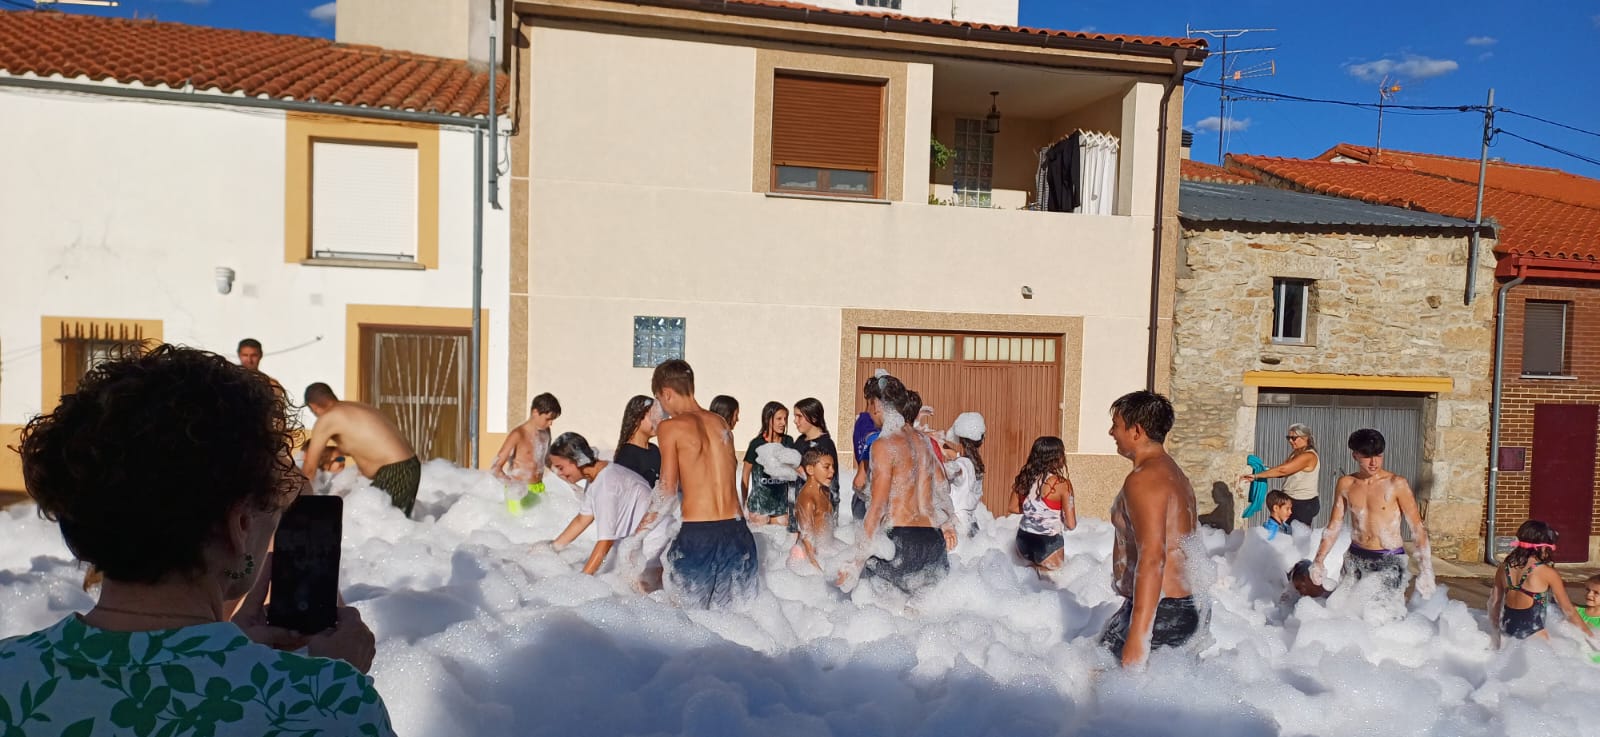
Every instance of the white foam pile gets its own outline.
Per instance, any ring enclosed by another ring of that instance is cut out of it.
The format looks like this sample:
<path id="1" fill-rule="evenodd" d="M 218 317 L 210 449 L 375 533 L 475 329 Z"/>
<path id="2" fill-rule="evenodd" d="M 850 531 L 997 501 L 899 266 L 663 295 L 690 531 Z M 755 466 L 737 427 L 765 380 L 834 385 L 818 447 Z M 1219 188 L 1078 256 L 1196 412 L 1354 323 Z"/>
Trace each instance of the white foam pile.
<path id="1" fill-rule="evenodd" d="M 519 517 L 507 516 L 499 485 L 486 475 L 435 462 L 426 466 L 415 521 L 404 520 L 380 492 L 361 486 L 346 499 L 343 591 L 378 635 L 379 649 L 373 673 L 399 733 L 409 735 L 751 735 L 772 736 L 985 735 L 1594 735 L 1599 728 L 1600 674 L 1569 627 L 1552 612 L 1554 639 L 1491 652 L 1483 614 L 1438 594 L 1403 606 L 1371 606 L 1360 587 L 1344 587 L 1327 601 L 1282 602 L 1284 570 L 1305 555 L 1310 536 L 1267 541 L 1257 531 L 1207 532 L 1195 577 L 1210 581 L 1211 619 L 1197 644 L 1184 651 L 1157 651 L 1145 672 L 1121 673 L 1094 638 L 1118 603 L 1109 584 L 1110 527 L 1089 518 L 1067 537 L 1065 570 L 1046 582 L 1014 560 L 1015 518 L 990 521 L 954 553 L 952 575 L 911 608 L 864 585 L 848 596 L 787 566 L 789 535 L 776 526 L 759 529 L 765 591 L 742 612 L 683 611 L 667 604 L 665 593 L 637 596 L 613 575 L 580 576 L 589 536 L 561 553 L 531 551 L 532 543 L 554 537 L 578 508 L 574 492 L 552 476 L 543 503 Z M 93 604 L 54 525 L 38 519 L 32 505 L 17 505 L 0 515 L 0 637 L 30 632 Z"/>

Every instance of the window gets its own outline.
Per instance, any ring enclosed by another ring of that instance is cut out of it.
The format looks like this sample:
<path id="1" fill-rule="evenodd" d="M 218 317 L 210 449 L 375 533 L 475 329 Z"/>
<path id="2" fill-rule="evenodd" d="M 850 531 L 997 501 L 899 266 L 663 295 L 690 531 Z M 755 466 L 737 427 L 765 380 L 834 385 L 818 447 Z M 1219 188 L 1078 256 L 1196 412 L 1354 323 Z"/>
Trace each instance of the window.
<path id="1" fill-rule="evenodd" d="M 994 135 L 986 130 L 985 121 L 980 119 L 957 119 L 955 154 L 953 165 L 953 185 L 956 205 L 974 207 L 990 207 L 992 203 L 992 173 L 994 157 Z"/>
<path id="2" fill-rule="evenodd" d="M 880 82 L 779 74 L 774 77 L 772 145 L 772 191 L 870 198 L 879 197 L 879 177 L 884 83 Z"/>
<path id="3" fill-rule="evenodd" d="M 1308 342 L 1307 329 L 1307 319 L 1311 282 L 1307 280 L 1278 278 L 1274 280 L 1274 303 L 1272 340 L 1277 343 L 1304 344 Z"/>
<path id="4" fill-rule="evenodd" d="M 312 142 L 312 166 L 311 241 L 313 257 L 392 261 L 414 261 L 417 255 L 418 151 L 416 146 L 357 143 L 318 140 Z"/>
<path id="5" fill-rule="evenodd" d="M 1526 375 L 1543 376 L 1566 376 L 1566 347 L 1570 316 L 1570 303 L 1560 302 L 1526 301 L 1525 306 L 1523 332 L 1522 373 Z"/>
<path id="6" fill-rule="evenodd" d="M 683 359 L 685 351 L 686 318 L 675 317 L 635 316 L 634 324 L 633 366 L 637 368 L 653 368 L 670 359 Z"/>
<path id="7" fill-rule="evenodd" d="M 902 6 L 902 0 L 856 0 L 856 5 L 860 6 L 900 10 Z"/>
<path id="8" fill-rule="evenodd" d="M 61 370 L 61 392 L 73 392 L 87 373 L 101 363 L 128 356 L 136 356 L 144 350 L 145 338 L 141 326 L 110 323 L 72 323 L 63 322 L 60 326 L 60 335 L 57 339 L 62 351 Z"/>

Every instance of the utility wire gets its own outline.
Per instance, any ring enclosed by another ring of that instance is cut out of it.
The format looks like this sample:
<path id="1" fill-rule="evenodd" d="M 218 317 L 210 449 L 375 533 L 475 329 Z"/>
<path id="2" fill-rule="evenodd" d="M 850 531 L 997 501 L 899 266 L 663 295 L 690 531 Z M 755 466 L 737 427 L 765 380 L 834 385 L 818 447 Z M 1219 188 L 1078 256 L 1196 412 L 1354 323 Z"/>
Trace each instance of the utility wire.
<path id="1" fill-rule="evenodd" d="M 1600 166 L 1600 160 L 1533 140 L 1504 129 L 1496 128 L 1493 133 L 1502 134 L 1517 139 L 1546 150 L 1574 158 L 1596 166 Z"/>
<path id="2" fill-rule="evenodd" d="M 1253 89 L 1234 85 L 1224 85 L 1188 77 L 1187 83 L 1197 86 L 1229 91 L 1235 93 L 1268 97 L 1275 100 L 1338 105 L 1357 108 L 1376 110 L 1380 105 L 1375 103 L 1307 97 L 1278 92 Z M 1386 103 L 1381 106 L 1385 111 L 1408 110 L 1457 113 L 1472 112 L 1481 112 L 1485 107 L 1481 105 L 1407 105 Z"/>
<path id="3" fill-rule="evenodd" d="M 1600 137 L 1600 132 L 1591 131 L 1555 121 L 1505 108 L 1496 108 L 1498 112 L 1525 118 L 1591 136 Z"/>

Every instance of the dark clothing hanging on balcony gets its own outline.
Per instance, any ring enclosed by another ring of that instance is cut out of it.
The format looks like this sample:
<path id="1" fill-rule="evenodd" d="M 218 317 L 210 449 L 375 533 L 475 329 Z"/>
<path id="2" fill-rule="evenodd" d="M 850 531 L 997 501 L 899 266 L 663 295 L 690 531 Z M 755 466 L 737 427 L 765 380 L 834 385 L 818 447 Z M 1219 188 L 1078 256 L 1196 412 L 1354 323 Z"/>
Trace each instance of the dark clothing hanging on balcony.
<path id="1" fill-rule="evenodd" d="M 1053 212 L 1074 212 L 1080 207 L 1082 198 L 1080 185 L 1082 164 L 1080 154 L 1080 144 L 1081 132 L 1075 132 L 1049 148 L 1045 156 L 1044 164 L 1048 186 L 1047 210 Z"/>

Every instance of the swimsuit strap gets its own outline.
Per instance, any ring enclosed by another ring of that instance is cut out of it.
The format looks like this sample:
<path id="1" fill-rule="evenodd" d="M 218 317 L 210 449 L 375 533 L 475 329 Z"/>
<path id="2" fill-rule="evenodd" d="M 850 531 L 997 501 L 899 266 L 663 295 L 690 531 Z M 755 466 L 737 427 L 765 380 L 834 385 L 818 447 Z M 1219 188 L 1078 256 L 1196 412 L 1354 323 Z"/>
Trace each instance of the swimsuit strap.
<path id="1" fill-rule="evenodd" d="M 1535 561 L 1524 573 L 1520 581 L 1512 585 L 1510 569 L 1507 572 L 1507 583 L 1510 588 L 1529 597 L 1534 600 L 1534 605 L 1544 604 L 1550 594 L 1549 590 L 1538 593 L 1527 591 L 1524 587 L 1528 579 L 1536 568 L 1546 564 L 1542 561 Z"/>

